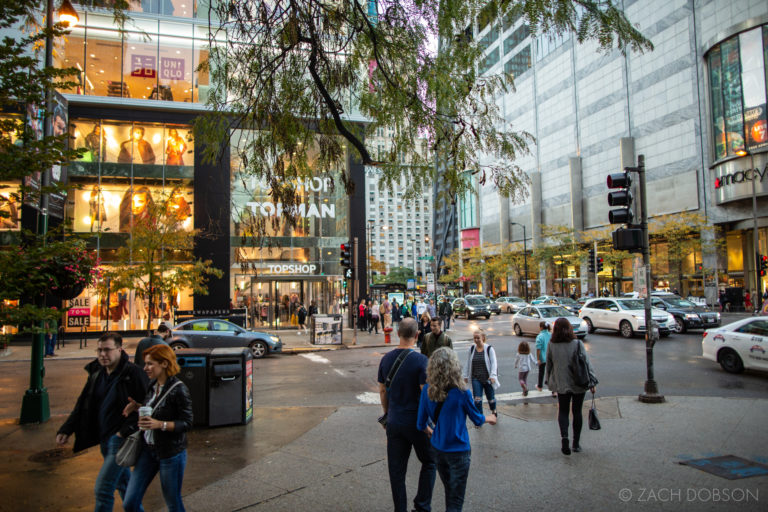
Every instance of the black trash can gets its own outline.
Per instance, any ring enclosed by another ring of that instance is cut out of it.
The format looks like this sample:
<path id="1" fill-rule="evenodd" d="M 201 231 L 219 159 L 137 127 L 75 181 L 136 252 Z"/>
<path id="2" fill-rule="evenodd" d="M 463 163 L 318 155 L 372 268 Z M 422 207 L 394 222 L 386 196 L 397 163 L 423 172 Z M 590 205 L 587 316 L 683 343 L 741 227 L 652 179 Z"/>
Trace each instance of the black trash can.
<path id="1" fill-rule="evenodd" d="M 252 354 L 249 349 L 237 348 L 212 348 L 208 361 L 208 426 L 216 426 L 238 424 L 245 424 L 251 421 L 253 417 L 253 363 Z"/>
<path id="2" fill-rule="evenodd" d="M 198 426 L 206 426 L 208 423 L 208 413 L 209 397 L 208 390 L 209 386 L 208 369 L 209 368 L 208 361 L 212 349 L 181 349 L 176 351 L 177 361 L 181 370 L 178 375 L 179 379 L 185 383 L 189 389 L 192 400 L 193 412 L 193 425 Z"/>

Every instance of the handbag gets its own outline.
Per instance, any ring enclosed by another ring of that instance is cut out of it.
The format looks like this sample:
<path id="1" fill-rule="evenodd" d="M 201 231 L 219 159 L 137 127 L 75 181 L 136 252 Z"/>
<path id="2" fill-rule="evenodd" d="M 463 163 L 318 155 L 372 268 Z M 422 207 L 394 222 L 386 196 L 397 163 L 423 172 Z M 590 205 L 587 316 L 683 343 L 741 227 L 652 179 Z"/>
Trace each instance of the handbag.
<path id="1" fill-rule="evenodd" d="M 576 386 L 583 388 L 589 388 L 597 384 L 597 381 L 590 376 L 589 368 L 581 341 L 578 341 L 578 346 L 572 357 L 569 365 L 569 369 Z"/>
<path id="2" fill-rule="evenodd" d="M 141 452 L 141 442 L 140 437 L 145 431 L 138 430 L 127 437 L 115 455 L 115 460 L 116 464 L 122 467 L 130 467 L 135 465 Z M 156 405 L 154 405 L 150 415 L 154 412 L 155 408 L 163 402 L 172 389 L 182 382 L 177 381 L 166 391 Z"/>
<path id="3" fill-rule="evenodd" d="M 595 406 L 595 396 L 592 392 L 592 404 L 588 416 L 588 425 L 590 430 L 601 430 L 601 425 L 598 417 L 597 410 Z"/>

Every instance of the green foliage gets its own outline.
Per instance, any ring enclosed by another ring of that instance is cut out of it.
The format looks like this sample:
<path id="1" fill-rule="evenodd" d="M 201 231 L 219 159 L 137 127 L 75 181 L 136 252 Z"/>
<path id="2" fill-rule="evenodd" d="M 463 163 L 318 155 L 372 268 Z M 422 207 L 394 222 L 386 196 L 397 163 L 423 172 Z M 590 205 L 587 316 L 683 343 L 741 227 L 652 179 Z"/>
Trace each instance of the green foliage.
<path id="1" fill-rule="evenodd" d="M 385 275 L 376 275 L 374 278 L 374 284 L 399 284 L 406 285 L 407 280 L 414 277 L 414 272 L 412 268 L 402 267 L 394 267 Z"/>
<path id="2" fill-rule="evenodd" d="M 257 130 L 255 137 L 238 152 L 248 171 L 271 185 L 273 201 L 284 203 L 286 212 L 298 199 L 294 179 L 341 170 L 341 184 L 349 194 L 354 188 L 346 163 L 347 155 L 363 164 L 380 168 L 383 187 L 405 178 L 414 196 L 437 180 L 446 184 L 450 195 L 465 192 L 469 186 L 460 174 L 470 168 L 479 183 L 492 182 L 504 196 L 523 197 L 527 178 L 515 160 L 528 152 L 531 134 L 515 131 L 500 114 L 497 98 L 512 88 L 511 76 L 478 76 L 477 67 L 484 49 L 466 32 L 489 0 L 390 0 L 375 17 L 368 14 L 368 1 L 282 0 L 275 2 L 231 1 L 219 3 L 214 17 L 228 20 L 226 43 L 215 29 L 210 35 L 211 57 L 200 67 L 209 70 L 213 86 L 208 103 L 211 113 L 196 122 L 196 137 L 205 147 L 206 160 L 221 158 L 232 127 Z M 529 0 L 520 2 L 500 1 L 488 13 L 493 20 L 511 9 L 523 16 L 534 33 L 575 32 L 579 41 L 595 40 L 602 49 L 650 50 L 650 44 L 610 1 Z M 389 152 L 378 160 L 365 140 L 381 128 L 393 131 Z M 437 154 L 443 165 L 433 165 Z M 308 153 L 313 146 L 319 148 L 317 154 Z M 439 38 L 439 51 L 432 47 Z"/>

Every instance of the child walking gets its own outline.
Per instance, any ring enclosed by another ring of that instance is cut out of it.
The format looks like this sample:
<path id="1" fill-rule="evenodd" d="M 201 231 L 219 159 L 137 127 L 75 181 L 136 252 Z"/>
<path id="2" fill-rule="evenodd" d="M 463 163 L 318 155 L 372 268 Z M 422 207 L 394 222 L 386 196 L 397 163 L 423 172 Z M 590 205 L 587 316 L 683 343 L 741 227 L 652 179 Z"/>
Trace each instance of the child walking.
<path id="1" fill-rule="evenodd" d="M 529 344 L 525 341 L 521 341 L 519 345 L 514 367 L 519 369 L 519 381 L 523 391 L 523 396 L 528 396 L 527 378 L 529 371 L 533 368 L 537 366 L 536 358 L 531 354 Z"/>

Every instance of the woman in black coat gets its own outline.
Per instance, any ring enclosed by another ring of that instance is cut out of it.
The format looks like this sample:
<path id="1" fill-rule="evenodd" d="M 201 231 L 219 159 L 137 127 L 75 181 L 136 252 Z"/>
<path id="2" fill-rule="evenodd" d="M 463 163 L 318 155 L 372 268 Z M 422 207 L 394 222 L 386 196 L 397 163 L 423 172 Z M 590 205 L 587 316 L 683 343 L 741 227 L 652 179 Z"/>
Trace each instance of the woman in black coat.
<path id="1" fill-rule="evenodd" d="M 192 426 L 192 403 L 188 387 L 175 376 L 180 370 L 173 350 L 166 344 L 149 347 L 144 353 L 144 369 L 151 381 L 149 390 L 144 405 L 153 408 L 151 415 L 139 416 L 138 425 L 144 433 L 141 437 L 142 444 L 141 453 L 131 476 L 124 498 L 124 507 L 126 511 L 139 511 L 144 494 L 155 475 L 159 472 L 162 492 L 169 512 L 181 512 L 185 510 L 181 497 L 182 485 L 187 456 L 186 448 L 187 444 L 186 433 Z M 140 404 L 131 399 L 123 414 L 128 415 L 139 409 Z"/>

